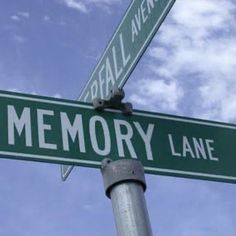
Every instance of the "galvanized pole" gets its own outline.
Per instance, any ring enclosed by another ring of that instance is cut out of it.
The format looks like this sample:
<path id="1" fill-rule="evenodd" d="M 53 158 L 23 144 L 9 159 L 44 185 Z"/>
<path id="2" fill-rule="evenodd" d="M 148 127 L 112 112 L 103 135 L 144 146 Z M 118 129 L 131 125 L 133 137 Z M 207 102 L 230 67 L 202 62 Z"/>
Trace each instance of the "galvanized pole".
<path id="1" fill-rule="evenodd" d="M 107 197 L 111 199 L 112 203 L 115 220 L 117 231 L 117 236 L 152 236 L 152 232 L 145 200 L 144 193 L 146 189 L 146 185 L 143 167 L 141 163 L 138 161 L 130 159 L 125 159 L 114 161 L 113 162 L 109 159 L 103 159 L 101 171 L 103 176 L 105 190 Z"/>

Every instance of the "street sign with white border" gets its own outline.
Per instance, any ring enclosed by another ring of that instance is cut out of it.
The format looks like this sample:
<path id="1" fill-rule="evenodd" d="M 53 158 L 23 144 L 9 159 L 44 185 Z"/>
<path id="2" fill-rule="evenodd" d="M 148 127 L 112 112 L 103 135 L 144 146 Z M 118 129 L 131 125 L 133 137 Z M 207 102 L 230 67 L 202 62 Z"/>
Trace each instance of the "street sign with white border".
<path id="1" fill-rule="evenodd" d="M 0 157 L 3 158 L 34 161 L 99 168 L 104 157 L 114 160 L 125 159 L 135 159 L 141 161 L 146 173 L 185 177 L 197 179 L 205 179 L 225 182 L 236 183 L 236 125 L 197 119 L 193 119 L 157 113 L 139 111 L 135 110 L 132 116 L 126 116 L 117 110 L 95 111 L 91 105 L 84 103 L 66 100 L 7 92 L 0 92 Z"/>
<path id="2" fill-rule="evenodd" d="M 92 74 L 81 94 L 80 100 L 86 102 L 90 102 L 95 98 L 109 98 L 111 89 L 115 87 L 122 88 L 128 79 L 133 70 L 159 28 L 176 0 L 147 0 L 141 1 L 133 0 L 131 3 L 109 43 L 101 57 Z"/>

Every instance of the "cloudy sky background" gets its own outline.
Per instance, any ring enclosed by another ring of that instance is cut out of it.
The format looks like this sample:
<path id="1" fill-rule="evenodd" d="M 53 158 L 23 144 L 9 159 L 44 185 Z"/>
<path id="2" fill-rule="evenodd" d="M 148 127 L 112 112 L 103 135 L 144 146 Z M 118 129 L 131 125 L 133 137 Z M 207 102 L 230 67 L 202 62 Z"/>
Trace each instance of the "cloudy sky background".
<path id="1" fill-rule="evenodd" d="M 178 0 L 125 86 L 126 98 L 137 109 L 147 110 L 185 116 L 236 123 L 236 80 L 235 76 L 236 66 L 236 2 L 232 0 Z M 71 99 L 77 99 L 100 56 L 131 1 L 125 0 L 33 0 L 12 1 L 2 0 L 0 10 L 0 89 Z M 76 168 L 66 182 L 60 181 L 60 168 L 56 165 L 0 159 L 0 235 L 9 236 L 53 236 L 72 235 L 94 236 L 99 235 L 108 236 L 116 234 L 110 201 L 104 196 L 103 183 L 98 169 Z M 169 236 L 223 236 L 236 236 L 236 205 L 235 201 L 236 185 L 170 177 L 146 175 L 149 190 L 145 193 L 154 235 Z"/>

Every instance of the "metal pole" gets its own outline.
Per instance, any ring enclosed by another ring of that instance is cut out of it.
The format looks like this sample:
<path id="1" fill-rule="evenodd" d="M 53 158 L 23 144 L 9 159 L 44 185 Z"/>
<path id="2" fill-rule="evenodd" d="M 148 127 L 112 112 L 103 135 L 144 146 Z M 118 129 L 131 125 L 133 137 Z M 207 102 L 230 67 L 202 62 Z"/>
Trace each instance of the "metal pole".
<path id="1" fill-rule="evenodd" d="M 146 189 L 146 185 L 143 167 L 141 163 L 138 161 L 130 159 L 126 159 L 118 160 L 113 162 L 109 159 L 103 159 L 101 171 L 103 176 L 105 190 L 107 197 L 111 199 L 115 220 L 117 231 L 117 236 L 152 236 L 152 232 L 145 200 L 144 193 Z"/>

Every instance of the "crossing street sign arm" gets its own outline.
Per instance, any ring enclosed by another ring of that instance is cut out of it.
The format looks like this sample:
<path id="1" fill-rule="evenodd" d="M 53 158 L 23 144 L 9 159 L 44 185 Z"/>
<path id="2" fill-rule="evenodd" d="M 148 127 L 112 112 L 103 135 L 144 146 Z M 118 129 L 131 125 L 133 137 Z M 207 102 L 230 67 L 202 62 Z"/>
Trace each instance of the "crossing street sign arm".
<path id="1" fill-rule="evenodd" d="M 78 100 L 85 102 L 92 102 L 94 98 L 109 99 L 110 97 L 110 91 L 115 88 L 123 88 L 123 87 L 140 59 L 157 31 L 175 2 L 175 0 L 146 0 L 142 1 L 132 0 L 125 14 L 107 46 L 94 70 L 93 71 Z M 61 168 L 62 179 L 66 180 L 73 167 L 71 166 L 65 166 Z"/>
<path id="2" fill-rule="evenodd" d="M 59 166 L 61 167 L 61 178 L 64 182 L 66 180 L 69 175 L 72 171 L 73 170 L 73 166 L 69 165 L 63 165 Z"/>
<path id="3" fill-rule="evenodd" d="M 102 55 L 98 63 L 92 73 L 90 78 L 82 92 L 79 98 L 80 101 L 90 102 L 95 98 L 109 98 L 111 89 L 115 87 L 122 88 L 126 82 L 143 54 L 173 5 L 176 0 L 151 0 L 139 1 L 133 0 L 130 5 Z"/>

